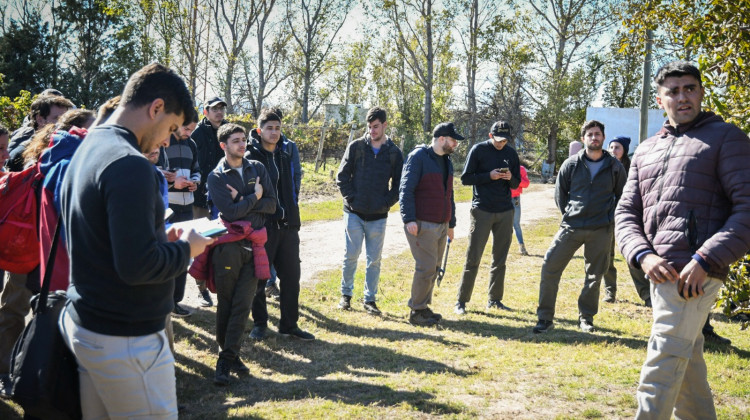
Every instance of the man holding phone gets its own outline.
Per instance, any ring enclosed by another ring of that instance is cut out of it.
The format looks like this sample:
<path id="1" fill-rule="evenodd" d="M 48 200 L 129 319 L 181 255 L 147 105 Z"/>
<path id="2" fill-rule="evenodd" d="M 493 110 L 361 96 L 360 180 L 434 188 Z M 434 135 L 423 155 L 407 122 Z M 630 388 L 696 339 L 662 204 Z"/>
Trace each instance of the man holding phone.
<path id="1" fill-rule="evenodd" d="M 482 255 L 491 231 L 493 236 L 493 258 L 490 274 L 487 309 L 495 308 L 509 310 L 502 302 L 504 290 L 505 264 L 512 237 L 514 209 L 511 194 L 511 189 L 517 188 L 521 181 L 520 164 L 517 152 L 507 144 L 511 138 L 511 127 L 506 121 L 497 121 L 491 128 L 488 140 L 477 144 L 470 150 L 461 180 L 463 185 L 473 185 L 473 195 L 471 213 L 471 225 L 466 260 L 459 288 L 455 312 L 460 315 L 466 313 L 466 303 L 470 300 Z"/>

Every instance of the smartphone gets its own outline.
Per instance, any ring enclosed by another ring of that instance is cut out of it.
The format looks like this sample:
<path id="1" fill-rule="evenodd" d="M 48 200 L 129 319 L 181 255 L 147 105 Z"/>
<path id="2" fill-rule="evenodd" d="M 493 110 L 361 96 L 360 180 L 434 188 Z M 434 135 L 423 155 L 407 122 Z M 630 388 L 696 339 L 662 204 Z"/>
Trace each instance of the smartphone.
<path id="1" fill-rule="evenodd" d="M 509 168 L 505 167 L 507 168 L 502 168 L 500 169 L 500 173 L 507 173 L 509 172 Z"/>

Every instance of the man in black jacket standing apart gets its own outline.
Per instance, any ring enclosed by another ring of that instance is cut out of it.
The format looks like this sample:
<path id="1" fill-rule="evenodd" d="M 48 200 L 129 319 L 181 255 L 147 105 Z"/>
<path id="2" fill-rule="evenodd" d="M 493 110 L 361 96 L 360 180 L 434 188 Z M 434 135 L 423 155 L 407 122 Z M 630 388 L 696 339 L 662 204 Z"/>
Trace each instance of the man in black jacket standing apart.
<path id="1" fill-rule="evenodd" d="M 565 160 L 558 173 L 555 192 L 556 204 L 563 215 L 560 228 L 545 256 L 541 272 L 539 303 L 537 311 L 538 323 L 533 329 L 533 333 L 541 333 L 552 329 L 557 295 L 561 275 L 577 250 L 584 245 L 585 279 L 578 301 L 580 329 L 585 332 L 594 332 L 593 317 L 597 314 L 601 280 L 609 265 L 609 254 L 614 226 L 614 210 L 623 190 L 626 179 L 625 169 L 619 161 L 602 148 L 604 139 L 604 126 L 599 120 L 586 121 L 581 130 L 581 138 L 586 148 Z"/>
<path id="2" fill-rule="evenodd" d="M 511 137 L 511 127 L 506 121 L 496 121 L 489 132 L 490 140 L 477 144 L 470 150 L 461 180 L 463 185 L 473 185 L 473 195 L 471 213 L 471 226 L 465 264 L 455 308 L 456 314 L 465 314 L 465 303 L 470 300 L 482 255 L 490 233 L 493 235 L 493 257 L 490 275 L 488 308 L 510 309 L 502 303 L 504 288 L 505 264 L 512 237 L 514 209 L 510 190 L 518 187 L 521 180 L 519 159 L 515 150 L 507 145 Z"/>
<path id="3" fill-rule="evenodd" d="M 284 336 L 290 336 L 304 340 L 314 340 L 313 335 L 299 328 L 297 323 L 299 318 L 300 266 L 299 249 L 300 245 L 299 232 L 301 223 L 298 204 L 295 195 L 291 154 L 280 141 L 281 135 L 281 118 L 269 109 L 264 109 L 258 119 L 258 129 L 252 131 L 253 142 L 245 156 L 246 158 L 259 161 L 265 165 L 277 200 L 276 212 L 265 219 L 268 238 L 265 246 L 270 264 L 275 266 L 280 283 L 280 310 L 279 333 Z M 258 287 L 252 305 L 252 314 L 254 321 L 254 327 L 250 336 L 254 339 L 262 339 L 266 336 L 268 317 L 264 287 Z"/>
<path id="4" fill-rule="evenodd" d="M 207 196 L 207 177 L 224 156 L 217 137 L 217 132 L 220 126 L 226 123 L 224 116 L 226 109 L 226 102 L 217 96 L 207 101 L 204 111 L 205 116 L 198 124 L 191 136 L 197 147 L 201 178 L 197 189 L 194 193 L 193 214 L 194 218 L 208 217 L 210 212 L 210 207 Z"/>
<path id="5" fill-rule="evenodd" d="M 364 308 L 369 314 L 378 315 L 382 312 L 377 308 L 376 301 L 380 270 L 381 254 L 385 236 L 387 216 L 390 208 L 398 201 L 399 187 L 403 162 L 403 156 L 399 148 L 385 135 L 387 113 L 377 106 L 369 110 L 366 118 L 369 134 L 350 143 L 347 147 L 340 165 L 337 177 L 337 184 L 344 199 L 344 219 L 346 242 L 346 251 L 342 267 L 341 298 L 338 308 L 350 310 L 354 279 L 363 240 L 365 241 L 367 258 L 364 293 Z"/>
<path id="6" fill-rule="evenodd" d="M 144 418 L 177 419 L 174 361 L 164 332 L 166 316 L 173 308 L 174 278 L 185 270 L 190 258 L 199 255 L 213 240 L 191 231 L 165 230 L 164 219 L 165 209 L 160 190 L 161 176 L 141 153 L 153 150 L 181 126 L 193 111 L 191 96 L 183 80 L 173 71 L 154 62 L 132 75 L 123 92 L 120 104 L 106 124 L 91 131 L 74 156 L 62 184 L 61 204 L 70 260 L 69 302 L 61 314 L 59 325 L 63 337 L 79 364 L 81 404 L 84 418 Z"/>

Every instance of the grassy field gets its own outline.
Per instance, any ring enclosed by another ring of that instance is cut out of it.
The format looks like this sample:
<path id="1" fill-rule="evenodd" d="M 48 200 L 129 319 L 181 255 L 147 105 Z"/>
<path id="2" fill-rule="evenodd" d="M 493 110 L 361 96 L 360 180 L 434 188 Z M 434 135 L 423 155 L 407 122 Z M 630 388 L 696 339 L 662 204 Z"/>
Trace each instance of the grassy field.
<path id="1" fill-rule="evenodd" d="M 213 333 L 215 308 L 198 310 L 192 317 L 175 320 L 178 400 L 186 408 L 179 417 L 187 419 L 262 418 L 344 418 L 561 419 L 632 418 L 636 405 L 634 394 L 650 328 L 650 310 L 640 304 L 628 277 L 621 275 L 617 304 L 601 304 L 594 335 L 578 331 L 576 301 L 580 289 L 583 261 L 580 254 L 573 259 L 561 282 L 555 330 L 543 335 L 533 335 L 541 258 L 557 228 L 557 220 L 548 220 L 526 229 L 527 246 L 532 256 L 519 257 L 515 245 L 511 247 L 503 302 L 514 310 L 510 312 L 485 310 L 487 280 L 490 258 L 488 247 L 467 316 L 460 317 L 452 313 L 467 240 L 458 240 L 452 245 L 446 277 L 434 294 L 433 308 L 445 316 L 437 328 L 419 328 L 409 325 L 407 302 L 414 260 L 408 253 L 383 261 L 379 298 L 383 317 L 368 316 L 358 302 L 349 313 L 335 309 L 339 296 L 339 270 L 323 273 L 315 287 L 302 289 L 300 326 L 316 335 L 317 341 L 303 343 L 273 334 L 263 342 L 244 341 L 243 357 L 251 368 L 252 378 L 234 379 L 229 388 L 216 388 L 211 381 L 217 356 Z M 714 316 L 717 331 L 733 340 L 732 347 L 707 346 L 706 361 L 720 419 L 750 419 L 750 336 L 718 314 Z M 5 401 L 0 407 L 0 418 L 19 418 Z M 361 298 L 362 274 L 355 281 L 355 299 Z M 269 307 L 272 323 L 277 322 L 278 308 L 274 302 Z M 616 261 L 621 273 L 626 273 L 622 259 Z"/>

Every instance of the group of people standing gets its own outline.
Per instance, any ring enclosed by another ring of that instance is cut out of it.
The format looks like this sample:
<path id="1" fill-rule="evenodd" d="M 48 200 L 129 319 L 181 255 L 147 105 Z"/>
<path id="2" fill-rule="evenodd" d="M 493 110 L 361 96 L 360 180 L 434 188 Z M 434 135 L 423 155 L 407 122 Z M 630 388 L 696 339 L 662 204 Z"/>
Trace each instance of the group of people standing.
<path id="1" fill-rule="evenodd" d="M 92 113 L 64 118 L 69 103 L 44 95 L 44 103 L 33 107 L 34 129 L 56 116 L 68 123 L 54 127 L 53 145 L 74 143 L 59 159 L 51 201 L 63 224 L 68 302 L 59 319 L 59 331 L 78 361 L 84 418 L 178 418 L 173 354 L 167 345 L 169 317 L 190 315 L 179 303 L 184 294 L 187 269 L 197 279 L 203 306 L 214 305 L 209 291 L 216 292 L 216 339 L 219 349 L 213 383 L 227 386 L 233 373 L 242 377 L 250 372 L 239 356 L 248 319 L 253 318 L 252 339 L 263 339 L 269 334 L 266 298 L 273 295 L 272 271 L 279 277 L 279 334 L 307 341 L 316 338 L 299 327 L 300 230 L 299 196 L 301 171 L 297 146 L 283 135 L 281 111 L 264 108 L 253 131 L 223 120 L 226 103 L 218 97 L 207 102 L 201 122 L 184 81 L 171 69 L 152 63 L 132 75 L 117 102 L 105 104 L 95 121 Z M 581 130 L 582 149 L 562 163 L 554 195 L 563 218 L 542 265 L 535 334 L 553 330 L 556 299 L 562 272 L 580 246 L 584 246 L 585 280 L 578 302 L 580 330 L 593 333 L 601 282 L 605 278 L 605 302 L 616 301 L 615 239 L 630 268 L 642 299 L 653 308 L 654 322 L 638 389 L 638 418 L 716 418 L 706 374 L 701 328 L 731 263 L 750 250 L 750 174 L 744 166 L 750 154 L 750 140 L 741 130 L 700 107 L 704 93 L 699 70 L 687 62 L 670 62 L 656 75 L 657 101 L 669 117 L 661 131 L 643 142 L 629 162 L 629 138 L 615 137 L 604 151 L 605 125 L 587 120 Z M 367 262 L 362 303 L 365 312 L 378 316 L 377 295 L 387 216 L 391 207 L 399 202 L 404 231 L 415 262 L 409 304 L 409 323 L 430 328 L 443 320 L 430 306 L 445 247 L 453 240 L 456 221 L 451 155 L 464 139 L 452 122 L 440 123 L 433 130 L 431 144 L 418 146 L 405 157 L 387 134 L 387 111 L 375 106 L 367 114 L 367 133 L 347 146 L 337 174 L 337 184 L 344 199 L 345 252 L 342 269 L 340 309 L 351 310 L 357 261 L 365 243 Z M 454 309 L 461 316 L 467 311 L 484 249 L 491 233 L 493 240 L 487 309 L 512 310 L 503 302 L 506 264 L 514 227 L 521 255 L 528 255 L 520 228 L 520 194 L 530 181 L 513 146 L 512 126 L 500 120 L 489 129 L 489 139 L 471 147 L 460 179 L 472 186 L 471 225 L 466 257 Z M 168 224 L 216 215 L 227 231 L 217 240 Z M 25 285 L 11 274 L 3 292 L 0 327 L 4 328 L 9 296 Z M 0 126 L 0 160 L 8 161 L 8 130 Z M 1 328 L 3 346 L 16 338 Z"/>

